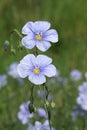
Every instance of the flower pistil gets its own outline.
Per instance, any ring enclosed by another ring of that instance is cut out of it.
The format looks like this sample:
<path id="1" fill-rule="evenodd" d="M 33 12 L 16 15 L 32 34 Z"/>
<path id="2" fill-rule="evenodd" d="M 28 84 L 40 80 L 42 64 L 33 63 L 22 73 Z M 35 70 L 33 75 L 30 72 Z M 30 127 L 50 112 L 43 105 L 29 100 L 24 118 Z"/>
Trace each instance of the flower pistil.
<path id="1" fill-rule="evenodd" d="M 34 68 L 33 71 L 35 74 L 39 74 L 40 73 L 40 69 L 36 68 Z"/>
<path id="2" fill-rule="evenodd" d="M 39 34 L 38 33 L 35 37 L 35 39 L 40 41 L 41 39 L 42 41 L 42 36 Z"/>

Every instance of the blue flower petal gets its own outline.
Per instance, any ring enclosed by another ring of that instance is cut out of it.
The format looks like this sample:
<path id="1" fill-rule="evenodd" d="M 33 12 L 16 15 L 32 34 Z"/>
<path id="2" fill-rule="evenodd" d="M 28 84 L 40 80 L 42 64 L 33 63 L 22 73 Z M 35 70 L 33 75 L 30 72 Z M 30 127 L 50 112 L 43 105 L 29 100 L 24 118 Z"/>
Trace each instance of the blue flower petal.
<path id="1" fill-rule="evenodd" d="M 45 75 L 48 77 L 52 77 L 56 75 L 56 69 L 54 65 L 51 64 L 49 65 L 48 66 L 44 68 L 43 73 Z"/>
<path id="2" fill-rule="evenodd" d="M 41 68 L 48 66 L 52 61 L 52 59 L 45 55 L 38 55 L 36 59 L 37 63 L 37 65 Z"/>
<path id="3" fill-rule="evenodd" d="M 35 42 L 37 42 L 32 38 L 34 37 L 26 36 L 23 38 L 22 39 L 22 45 L 29 49 L 31 49 L 35 46 Z M 30 40 L 30 38 L 31 38 L 31 39 Z"/>
<path id="4" fill-rule="evenodd" d="M 49 47 L 50 49 L 51 44 L 47 41 L 37 41 L 36 43 L 36 47 L 40 50 L 44 52 L 44 51 L 48 50 Z"/>
<path id="5" fill-rule="evenodd" d="M 48 30 L 50 28 L 51 24 L 49 22 L 45 21 L 36 21 L 34 24 L 34 28 L 36 32 L 44 32 Z"/>
<path id="6" fill-rule="evenodd" d="M 22 124 L 27 124 L 29 119 L 26 117 L 20 112 L 19 111 L 18 115 L 17 115 L 19 120 L 21 120 Z"/>
<path id="7" fill-rule="evenodd" d="M 32 73 L 32 68 L 28 67 L 30 66 L 26 64 L 19 64 L 17 68 L 18 73 L 21 78 L 24 78 L 28 76 Z"/>
<path id="8" fill-rule="evenodd" d="M 33 68 L 36 64 L 36 58 L 33 54 L 29 54 L 25 56 L 24 57 L 20 62 L 22 64 L 26 65 L 30 68 Z"/>
<path id="9" fill-rule="evenodd" d="M 33 29 L 34 23 L 32 22 L 28 22 L 23 26 L 22 30 L 22 34 L 28 34 L 33 33 L 34 30 Z"/>
<path id="10" fill-rule="evenodd" d="M 26 77 L 30 74 L 31 74 L 31 72 L 28 65 L 24 64 L 19 64 L 17 68 L 18 73 L 21 78 L 25 78 Z"/>
<path id="11" fill-rule="evenodd" d="M 17 67 L 17 71 L 20 77 L 23 78 L 24 78 L 30 75 L 31 74 L 34 67 L 35 63 L 36 60 L 34 55 L 33 54 L 29 54 L 27 55 L 21 60 L 19 65 Z"/>
<path id="12" fill-rule="evenodd" d="M 42 84 L 46 82 L 46 79 L 44 75 L 38 74 L 40 75 L 32 73 L 31 76 L 30 74 L 28 78 L 33 84 L 38 85 Z"/>
<path id="13" fill-rule="evenodd" d="M 48 40 L 46 41 L 55 42 L 53 43 L 58 42 L 58 33 L 55 31 L 57 30 L 51 29 L 49 30 L 44 33 L 43 40 Z"/>
<path id="14" fill-rule="evenodd" d="M 87 110 L 87 95 L 81 94 L 77 97 L 77 104 L 80 105 L 83 110 Z"/>

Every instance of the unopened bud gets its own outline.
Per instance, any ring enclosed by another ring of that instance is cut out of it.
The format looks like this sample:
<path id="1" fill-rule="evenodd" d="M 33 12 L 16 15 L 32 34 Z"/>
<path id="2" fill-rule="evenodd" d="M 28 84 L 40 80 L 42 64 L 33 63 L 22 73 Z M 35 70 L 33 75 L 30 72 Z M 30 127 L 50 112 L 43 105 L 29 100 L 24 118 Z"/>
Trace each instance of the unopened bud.
<path id="1" fill-rule="evenodd" d="M 51 102 L 51 107 L 54 108 L 55 108 L 55 102 Z"/>
<path id="2" fill-rule="evenodd" d="M 4 51 L 7 51 L 10 43 L 9 42 L 7 39 L 4 43 Z"/>
<path id="3" fill-rule="evenodd" d="M 47 101 L 46 100 L 46 105 L 49 106 L 49 102 Z"/>
<path id="4" fill-rule="evenodd" d="M 16 55 L 16 50 L 13 48 L 11 48 L 11 53 L 14 55 Z"/>
<path id="5" fill-rule="evenodd" d="M 32 103 L 30 103 L 28 107 L 29 108 L 29 112 L 32 113 L 36 111 L 36 109 Z"/>
<path id="6" fill-rule="evenodd" d="M 23 46 L 20 40 L 19 42 L 18 49 L 22 50 L 23 48 Z"/>

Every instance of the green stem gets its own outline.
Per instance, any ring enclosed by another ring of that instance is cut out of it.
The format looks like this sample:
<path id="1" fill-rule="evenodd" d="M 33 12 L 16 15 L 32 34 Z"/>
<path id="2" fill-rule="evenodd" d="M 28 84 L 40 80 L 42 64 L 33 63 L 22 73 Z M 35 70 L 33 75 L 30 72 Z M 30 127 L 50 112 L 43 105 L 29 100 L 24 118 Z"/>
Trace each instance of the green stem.
<path id="1" fill-rule="evenodd" d="M 14 29 L 14 30 L 10 32 L 10 36 L 9 39 L 11 48 L 11 52 L 14 54 L 16 54 L 16 50 L 14 48 L 12 42 L 13 44 L 12 40 L 12 36 L 15 32 L 19 37 L 21 40 L 22 38 L 23 37 L 17 29 Z M 23 46 L 21 45 L 23 44 L 19 43 L 20 48 Z"/>
<path id="2" fill-rule="evenodd" d="M 47 110 L 49 124 L 50 130 L 51 130 L 51 113 L 48 101 L 47 98 L 48 100 L 49 91 L 47 86 L 45 85 L 47 84 L 43 84 L 45 93 L 44 101 L 45 105 L 46 112 Z"/>
<path id="3" fill-rule="evenodd" d="M 17 29 L 14 29 L 13 32 L 12 30 L 10 34 L 13 35 L 11 34 L 16 33 L 21 39 L 23 37 Z"/>
<path id="4" fill-rule="evenodd" d="M 35 112 L 34 104 L 34 100 L 33 93 L 34 85 L 31 86 L 31 91 L 30 100 L 29 109 L 30 113 Z"/>
<path id="5" fill-rule="evenodd" d="M 31 87 L 31 91 L 30 100 L 33 105 L 34 99 L 33 94 L 34 86 L 33 84 Z"/>

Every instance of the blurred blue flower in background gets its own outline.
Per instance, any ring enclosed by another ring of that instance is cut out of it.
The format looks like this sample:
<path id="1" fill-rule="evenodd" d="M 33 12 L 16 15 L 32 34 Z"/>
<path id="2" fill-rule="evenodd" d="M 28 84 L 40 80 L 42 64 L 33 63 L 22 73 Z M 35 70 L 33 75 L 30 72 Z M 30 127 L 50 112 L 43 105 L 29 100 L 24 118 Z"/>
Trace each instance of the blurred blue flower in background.
<path id="1" fill-rule="evenodd" d="M 36 125 L 29 124 L 29 128 L 28 126 L 27 130 L 50 130 L 49 124 L 48 120 L 44 120 L 46 121 L 42 124 L 40 121 L 36 121 L 35 124 Z M 52 126 L 51 130 L 55 130 Z"/>
<path id="2" fill-rule="evenodd" d="M 42 124 L 40 121 L 36 121 L 35 123 L 35 127 L 34 130 L 39 130 L 37 129 L 41 130 Z"/>
<path id="3" fill-rule="evenodd" d="M 14 78 L 19 78 L 19 75 L 17 71 L 18 62 L 13 62 L 8 68 L 8 74 Z"/>
<path id="4" fill-rule="evenodd" d="M 39 108 L 38 107 L 37 112 L 40 118 L 41 117 L 47 119 L 48 117 L 46 112 L 45 109 L 41 108 Z"/>
<path id="5" fill-rule="evenodd" d="M 63 85 L 67 84 L 68 80 L 66 77 L 61 77 L 60 72 L 57 68 L 57 72 L 56 75 L 49 80 L 48 85 L 56 84 L 59 85 L 57 84 L 62 85 Z"/>
<path id="6" fill-rule="evenodd" d="M 79 96 L 77 98 L 77 102 L 81 107 L 83 110 L 87 110 L 87 82 L 83 82 L 83 84 L 78 87 L 79 92 Z"/>
<path id="7" fill-rule="evenodd" d="M 20 112 L 19 110 L 17 117 L 18 115 L 18 119 L 21 120 L 22 124 L 24 124 L 28 123 L 30 118 L 31 118 L 35 115 L 34 114 L 29 112 L 29 108 L 28 107 L 30 103 L 30 101 L 28 101 L 20 105 Z"/>
<path id="8" fill-rule="evenodd" d="M 8 68 L 7 72 L 8 74 L 9 75 L 13 78 L 17 80 L 20 85 L 23 85 L 24 83 L 23 79 L 21 79 L 17 71 L 18 62 L 13 62 Z"/>
<path id="9" fill-rule="evenodd" d="M 85 111 L 81 108 L 82 107 L 78 105 L 74 107 L 71 114 L 72 120 L 75 121 L 79 115 L 84 116 L 85 116 Z"/>
<path id="10" fill-rule="evenodd" d="M 79 81 L 82 77 L 82 73 L 78 70 L 74 69 L 76 70 L 72 70 L 70 74 L 70 77 L 72 81 Z"/>
<path id="11" fill-rule="evenodd" d="M 0 88 L 4 87 L 7 83 L 7 77 L 4 73 L 3 75 L 0 75 Z"/>
<path id="12" fill-rule="evenodd" d="M 38 98 L 42 98 L 45 97 L 46 93 L 42 90 L 37 90 L 37 96 Z M 49 94 L 47 98 L 48 100 L 52 100 L 52 96 L 49 92 Z"/>
<path id="13" fill-rule="evenodd" d="M 41 122 L 37 121 L 35 123 L 35 130 L 50 130 L 49 123 L 49 121 L 48 120 L 44 120 L 46 121 L 42 124 Z M 52 126 L 51 130 L 55 130 Z"/>
<path id="14" fill-rule="evenodd" d="M 46 119 L 41 128 L 41 130 L 50 130 L 49 123 L 48 119 L 47 121 Z M 56 130 L 52 127 L 51 125 L 51 130 Z"/>
<path id="15" fill-rule="evenodd" d="M 28 126 L 27 130 L 35 130 L 35 128 L 33 124 L 29 123 Z"/>
<path id="16" fill-rule="evenodd" d="M 51 64 L 52 60 L 52 59 L 47 56 L 43 55 L 38 55 L 36 58 L 33 54 L 29 54 L 25 56 L 20 62 L 20 63 L 17 68 L 19 74 L 21 78 L 24 78 L 28 76 L 28 79 L 34 84 L 38 85 L 42 84 L 46 82 L 46 80 L 45 76 L 50 77 L 52 77 L 56 75 L 56 70 L 55 66 Z"/>
<path id="17" fill-rule="evenodd" d="M 82 93 L 87 95 L 87 82 L 83 82 L 82 85 L 81 84 L 78 88 L 80 94 L 81 93 L 82 95 Z"/>
<path id="18" fill-rule="evenodd" d="M 45 21 L 38 21 L 34 22 L 27 22 L 22 29 L 22 34 L 28 35 L 23 37 L 25 38 L 22 38 L 22 42 L 23 46 L 24 46 L 29 49 L 32 49 L 35 45 L 39 50 L 44 51 L 49 50 L 47 49 L 51 46 L 50 42 L 54 42 L 52 43 L 58 42 L 58 35 L 56 31 L 57 30 L 52 29 L 48 30 L 50 27 L 51 26 L 49 22 Z"/>
<path id="19" fill-rule="evenodd" d="M 83 110 L 87 110 L 87 95 L 81 94 L 77 97 L 77 104 L 79 104 Z"/>

